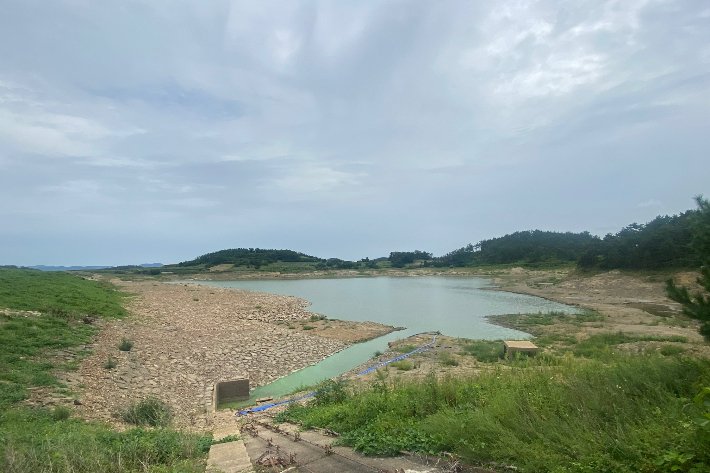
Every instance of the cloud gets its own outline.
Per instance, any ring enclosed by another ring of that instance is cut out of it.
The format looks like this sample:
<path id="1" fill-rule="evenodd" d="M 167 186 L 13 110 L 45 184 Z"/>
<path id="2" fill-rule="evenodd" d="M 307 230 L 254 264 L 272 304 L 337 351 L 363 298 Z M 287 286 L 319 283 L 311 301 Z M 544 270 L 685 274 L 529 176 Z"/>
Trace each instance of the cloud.
<path id="1" fill-rule="evenodd" d="M 663 205 L 662 202 L 656 199 L 652 199 L 638 204 L 638 207 L 644 208 L 651 207 L 659 207 Z"/>

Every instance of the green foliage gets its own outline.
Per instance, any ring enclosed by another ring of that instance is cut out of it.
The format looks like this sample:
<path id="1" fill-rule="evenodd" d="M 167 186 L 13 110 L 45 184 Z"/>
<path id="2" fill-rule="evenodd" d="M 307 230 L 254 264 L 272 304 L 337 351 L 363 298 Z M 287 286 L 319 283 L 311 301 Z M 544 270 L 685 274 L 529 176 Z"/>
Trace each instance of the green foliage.
<path id="1" fill-rule="evenodd" d="M 210 445 L 215 445 L 219 444 L 228 443 L 240 440 L 244 439 L 242 438 L 244 437 L 237 435 L 228 435 L 219 440 L 213 440 Z"/>
<path id="2" fill-rule="evenodd" d="M 572 352 L 577 356 L 589 358 L 595 358 L 602 359 L 612 355 L 612 348 L 620 344 L 644 341 L 674 342 L 687 343 L 687 338 L 682 336 L 659 337 L 657 336 L 636 336 L 627 334 L 620 331 L 615 333 L 605 333 L 595 334 L 586 339 L 581 341 L 572 348 Z"/>
<path id="3" fill-rule="evenodd" d="M 504 357 L 504 348 L 502 339 L 493 341 L 489 340 L 477 340 L 463 346 L 463 348 L 466 353 L 475 357 L 480 362 L 496 362 Z"/>
<path id="4" fill-rule="evenodd" d="M 389 366 L 396 368 L 399 370 L 404 371 L 408 371 L 412 370 L 414 366 L 411 362 L 404 360 L 399 360 L 389 364 Z"/>
<path id="5" fill-rule="evenodd" d="M 384 352 L 378 350 L 374 352 L 371 358 L 371 359 L 375 359 L 382 355 L 383 353 Z"/>
<path id="6" fill-rule="evenodd" d="M 60 421 L 65 420 L 71 417 L 72 412 L 69 408 L 61 406 L 56 406 L 52 412 L 52 419 L 55 421 Z"/>
<path id="7" fill-rule="evenodd" d="M 126 338 L 124 336 L 117 348 L 121 351 L 129 351 L 133 348 L 133 343 Z"/>
<path id="8" fill-rule="evenodd" d="M 441 352 L 438 354 L 439 362 L 440 362 L 442 366 L 458 366 L 459 362 L 451 353 L 447 352 Z"/>
<path id="9" fill-rule="evenodd" d="M 696 201 L 698 208 L 692 224 L 692 245 L 704 266 L 700 267 L 701 275 L 696 282 L 704 289 L 705 293 L 699 292 L 691 295 L 687 287 L 677 287 L 672 279 L 666 280 L 666 292 L 669 298 L 683 305 L 683 313 L 690 317 L 701 321 L 702 325 L 699 331 L 710 343 L 710 201 L 698 195 Z"/>
<path id="10" fill-rule="evenodd" d="M 388 259 L 391 263 L 391 267 L 396 268 L 403 268 L 407 264 L 411 264 L 418 260 L 422 260 L 427 261 L 432 259 L 432 254 L 422 251 L 416 250 L 412 252 L 391 252 Z"/>
<path id="11" fill-rule="evenodd" d="M 302 330 L 313 330 L 314 328 L 314 326 L 308 325 L 303 325 L 302 328 Z"/>
<path id="12" fill-rule="evenodd" d="M 137 403 L 133 402 L 121 412 L 121 416 L 124 422 L 138 426 L 167 427 L 171 423 L 173 415 L 171 407 L 165 402 L 153 397 L 149 397 Z"/>
<path id="13" fill-rule="evenodd" d="M 118 361 L 109 355 L 108 356 L 106 361 L 103 365 L 104 370 L 111 370 L 117 367 L 118 365 Z"/>
<path id="14" fill-rule="evenodd" d="M 309 320 L 312 322 L 320 321 L 321 320 L 325 320 L 326 318 L 325 316 L 317 314 L 312 314 Z"/>
<path id="15" fill-rule="evenodd" d="M 416 348 L 418 348 L 411 344 L 406 344 L 408 345 L 405 345 L 393 348 L 393 351 L 406 354 L 406 353 L 410 353 L 416 349 Z"/>
<path id="16" fill-rule="evenodd" d="M 139 471 L 196 473 L 204 471 L 204 458 L 212 438 L 193 434 L 189 434 L 163 429 L 146 430 L 138 428 L 122 432 L 111 431 L 104 424 L 88 423 L 76 418 L 65 419 L 63 414 L 57 417 L 52 411 L 31 409 L 11 409 L 0 413 L 0 438 L 4 447 L 0 450 L 0 471 L 11 473 L 32 473 L 41 472 L 64 473 L 126 473 Z"/>
<path id="17" fill-rule="evenodd" d="M 222 264 L 233 264 L 236 266 L 253 266 L 258 269 L 262 266 L 278 262 L 317 262 L 322 261 L 318 258 L 301 253 L 289 250 L 280 250 L 252 248 L 239 248 L 235 249 L 228 249 L 206 254 L 192 260 L 179 263 L 179 267 L 186 267 L 203 265 L 208 268 L 214 266 Z"/>
<path id="18" fill-rule="evenodd" d="M 692 455 L 692 465 L 710 462 L 710 444 L 700 429 L 706 428 L 691 422 L 707 408 L 687 401 L 697 393 L 693 381 L 710 377 L 710 361 L 683 357 L 639 356 L 619 356 L 607 362 L 561 357 L 552 364 L 530 359 L 526 363 L 537 363 L 533 368 L 514 368 L 484 372 L 471 379 L 448 378 L 438 381 L 434 375 L 420 381 L 379 383 L 363 390 L 350 390 L 342 401 L 320 405 L 311 403 L 305 407 L 296 406 L 286 411 L 285 417 L 303 422 L 304 426 L 328 427 L 340 433 L 342 442 L 368 454 L 394 454 L 402 449 L 424 453 L 451 452 L 470 462 L 514 465 L 520 472 L 666 472 L 668 468 L 655 464 L 666 454 Z"/>
<path id="19" fill-rule="evenodd" d="M 665 345 L 660 349 L 660 353 L 664 356 L 675 356 L 685 352 L 686 351 L 683 347 L 676 345 Z"/>
<path id="20" fill-rule="evenodd" d="M 517 232 L 500 237 L 481 241 L 475 245 L 470 244 L 465 247 L 453 251 L 441 257 L 434 259 L 434 266 L 463 266 L 496 265 L 519 263 L 525 265 L 533 265 L 541 263 L 558 264 L 566 262 L 575 262 L 600 240 L 588 232 L 577 233 L 567 232 L 563 233 L 537 230 Z"/>
<path id="21" fill-rule="evenodd" d="M 692 229 L 698 216 L 698 211 L 690 210 L 678 215 L 670 216 L 658 216 L 652 221 L 645 224 L 632 223 L 615 234 L 609 234 L 579 259 L 579 267 L 583 269 L 597 268 L 602 269 L 625 269 L 642 270 L 668 268 L 685 268 L 696 267 L 702 262 L 699 253 L 694 250 L 692 243 Z"/>
<path id="22" fill-rule="evenodd" d="M 85 314 L 110 317 L 124 317 L 127 313 L 121 304 L 126 294 L 120 292 L 111 284 L 83 279 L 77 276 L 61 272 L 46 272 L 35 270 L 0 268 L 0 308 L 44 312 L 59 318 L 76 318 Z"/>

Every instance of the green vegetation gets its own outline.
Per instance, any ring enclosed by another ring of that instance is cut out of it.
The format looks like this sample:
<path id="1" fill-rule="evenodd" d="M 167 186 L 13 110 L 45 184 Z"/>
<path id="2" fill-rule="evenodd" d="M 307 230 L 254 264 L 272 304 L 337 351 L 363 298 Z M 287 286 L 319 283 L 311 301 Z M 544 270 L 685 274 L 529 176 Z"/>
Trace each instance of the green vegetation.
<path id="1" fill-rule="evenodd" d="M 111 370 L 117 367 L 118 365 L 118 361 L 111 356 L 109 354 L 106 361 L 103 365 L 104 370 Z"/>
<path id="2" fill-rule="evenodd" d="M 204 471 L 204 459 L 211 443 L 211 437 L 182 433 L 166 429 L 147 430 L 138 428 L 119 433 L 111 430 L 103 424 L 87 423 L 80 419 L 71 418 L 67 419 L 57 418 L 49 410 L 11 409 L 0 413 L 0 437 L 4 446 L 0 451 L 0 471 L 8 473 L 33 473 L 40 472 L 73 473 L 115 473 L 147 471 L 158 473 L 176 472 L 195 473 Z"/>
<path id="3" fill-rule="evenodd" d="M 504 349 L 502 340 L 497 340 L 493 341 L 489 340 L 477 340 L 465 344 L 463 348 L 466 353 L 475 357 L 480 362 L 484 362 L 488 363 L 498 361 L 504 357 Z"/>
<path id="4" fill-rule="evenodd" d="M 413 369 L 414 367 L 412 363 L 408 361 L 404 360 L 399 360 L 389 364 L 390 367 L 392 367 L 396 368 L 401 371 L 409 371 Z"/>
<path id="5" fill-rule="evenodd" d="M 204 472 L 204 458 L 212 438 L 161 429 L 149 430 L 135 429 L 117 434 L 104 424 L 86 422 L 79 418 L 72 418 L 70 408 L 58 406 L 52 411 L 45 409 L 27 409 L 14 405 L 28 397 L 28 386 L 48 386 L 63 389 L 52 372 L 58 368 L 49 361 L 54 350 L 73 351 L 79 359 L 84 353 L 78 347 L 89 342 L 96 329 L 90 324 L 98 317 L 122 317 L 127 314 L 121 303 L 126 296 L 111 285 L 87 280 L 66 273 L 0 268 L 0 309 L 9 309 L 8 313 L 0 315 L 0 451 L 0 471 L 11 473 L 30 473 L 48 471 L 59 473 L 128 472 L 144 471 L 159 472 Z M 77 369 L 77 361 L 71 361 L 60 367 L 66 369 Z M 36 311 L 31 313 L 14 311 Z"/>
<path id="6" fill-rule="evenodd" d="M 682 304 L 684 314 L 690 317 L 701 321 L 702 325 L 699 331 L 707 341 L 710 341 L 710 202 L 699 195 L 696 199 L 699 208 L 691 229 L 693 238 L 692 243 L 696 253 L 701 257 L 704 265 L 700 269 L 701 277 L 697 278 L 697 283 L 704 289 L 705 293 L 697 292 L 691 295 L 687 287 L 677 287 L 672 279 L 666 280 L 666 292 L 669 298 Z"/>
<path id="7" fill-rule="evenodd" d="M 117 348 L 121 351 L 129 351 L 133 348 L 133 343 L 126 338 L 124 336 Z"/>
<path id="8" fill-rule="evenodd" d="M 693 422 L 707 411 L 702 404 L 689 401 L 699 392 L 692 384 L 700 380 L 706 384 L 710 377 L 710 361 L 680 357 L 618 355 L 606 362 L 569 357 L 529 358 L 515 367 L 484 372 L 471 379 L 446 378 L 438 381 L 433 374 L 422 381 L 403 382 L 395 379 L 387 384 L 384 380 L 362 390 L 343 387 L 339 396 L 315 401 L 304 407 L 293 405 L 283 416 L 310 426 L 328 427 L 342 434 L 341 442 L 368 454 L 396 454 L 400 449 L 428 453 L 450 452 L 473 464 L 486 465 L 491 462 L 515 466 L 520 472 L 664 472 L 670 470 L 667 458 L 689 457 L 685 472 L 694 467 L 701 473 L 710 460 L 710 429 Z"/>
<path id="9" fill-rule="evenodd" d="M 458 360 L 450 353 L 448 352 L 442 352 L 438 354 L 439 362 L 444 366 L 458 366 L 459 364 Z"/>
<path id="10" fill-rule="evenodd" d="M 74 319 L 84 316 L 122 317 L 128 314 L 121 304 L 126 295 L 107 283 L 85 280 L 70 274 L 58 272 L 44 272 L 37 270 L 29 270 L 0 268 L 0 308 L 5 308 L 29 311 L 39 311 L 59 318 Z"/>
<path id="11" fill-rule="evenodd" d="M 393 350 L 397 352 L 407 354 L 405 353 L 410 353 L 416 349 L 416 348 L 418 348 L 411 344 L 401 346 L 397 347 L 396 346 Z"/>
<path id="12" fill-rule="evenodd" d="M 255 267 L 257 270 L 262 266 L 278 262 L 320 262 L 321 259 L 301 253 L 289 250 L 280 250 L 252 248 L 239 248 L 235 249 L 228 249 L 214 252 L 203 255 L 193 260 L 183 262 L 178 265 L 182 267 L 201 266 L 208 268 L 218 265 L 225 264 L 231 264 L 237 266 Z"/>
<path id="13" fill-rule="evenodd" d="M 139 426 L 162 427 L 166 427 L 170 425 L 173 415 L 172 410 L 168 404 L 154 397 L 149 397 L 139 402 L 130 404 L 121 414 L 123 421 L 127 423 Z"/>

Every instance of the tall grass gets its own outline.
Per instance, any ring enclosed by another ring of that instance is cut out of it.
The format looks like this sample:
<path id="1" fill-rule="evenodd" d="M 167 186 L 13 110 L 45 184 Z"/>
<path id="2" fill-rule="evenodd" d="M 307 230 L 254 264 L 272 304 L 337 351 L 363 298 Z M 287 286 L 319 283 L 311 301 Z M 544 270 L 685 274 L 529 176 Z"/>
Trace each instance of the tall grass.
<path id="1" fill-rule="evenodd" d="M 619 355 L 611 362 L 563 357 L 551 363 L 543 359 L 530 359 L 521 364 L 521 368 L 500 368 L 467 380 L 448 378 L 439 381 L 433 376 L 418 382 L 379 383 L 362 391 L 352 391 L 343 401 L 290 408 L 286 415 L 307 425 L 328 427 L 341 433 L 343 442 L 369 454 L 392 454 L 404 449 L 432 453 L 445 451 L 455 453 L 470 462 L 482 464 L 493 462 L 513 465 L 523 472 L 658 472 L 668 470 L 660 465 L 664 454 L 691 455 L 694 463 L 710 462 L 710 431 L 691 422 L 700 409 L 689 400 L 697 393 L 693 382 L 710 379 L 710 361 L 677 357 Z"/>

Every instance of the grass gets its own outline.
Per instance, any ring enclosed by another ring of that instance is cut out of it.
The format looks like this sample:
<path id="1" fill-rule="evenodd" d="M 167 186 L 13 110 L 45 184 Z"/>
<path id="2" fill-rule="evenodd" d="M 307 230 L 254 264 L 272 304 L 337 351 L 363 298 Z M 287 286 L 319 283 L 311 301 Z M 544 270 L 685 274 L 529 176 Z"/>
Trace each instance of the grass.
<path id="1" fill-rule="evenodd" d="M 412 370 L 414 366 L 411 362 L 404 360 L 397 360 L 399 361 L 392 362 L 388 365 L 395 368 L 396 368 L 401 371 L 408 371 Z"/>
<path id="2" fill-rule="evenodd" d="M 559 356 L 552 364 L 546 359 L 532 358 L 521 362 L 521 366 L 482 372 L 476 378 L 460 379 L 449 377 L 438 380 L 433 374 L 421 381 L 381 381 L 361 390 L 351 386 L 341 399 L 290 407 L 284 416 L 308 426 L 328 427 L 342 434 L 341 442 L 367 454 L 395 454 L 402 450 L 431 454 L 450 452 L 473 464 L 484 466 L 511 465 L 521 472 L 669 472 L 674 458 L 692 457 L 688 467 L 710 463 L 710 430 L 692 422 L 702 414 L 702 407 L 690 401 L 697 393 L 696 381 L 710 381 L 710 360 L 679 357 L 617 355 L 606 362 Z"/>
<path id="3" fill-rule="evenodd" d="M 309 325 L 302 325 L 302 330 L 312 330 L 316 327 Z"/>
<path id="4" fill-rule="evenodd" d="M 612 355 L 612 348 L 623 343 L 629 343 L 643 341 L 680 342 L 686 343 L 688 338 L 680 336 L 663 337 L 651 336 L 635 336 L 626 334 L 622 332 L 608 333 L 595 334 L 580 342 L 572 348 L 572 352 L 577 356 L 589 358 L 603 358 Z"/>
<path id="5" fill-rule="evenodd" d="M 118 365 L 118 361 L 109 355 L 107 358 L 106 362 L 102 365 L 105 370 L 111 370 L 117 367 Z"/>
<path id="6" fill-rule="evenodd" d="M 438 354 L 439 362 L 440 362 L 442 366 L 458 366 L 459 362 L 451 353 L 447 352 L 442 352 Z"/>
<path id="7" fill-rule="evenodd" d="M 0 451 L 0 471 L 8 473 L 32 473 L 41 472 L 64 473 L 92 473 L 99 472 L 112 473 L 135 472 L 180 472 L 191 473 L 204 472 L 204 457 L 211 443 L 211 437 L 182 433 L 165 429 L 148 430 L 137 428 L 122 432 L 110 431 L 105 424 L 85 422 L 81 419 L 58 417 L 48 410 L 13 409 L 0 413 L 0 436 L 3 440 L 3 447 Z"/>
<path id="8" fill-rule="evenodd" d="M 132 403 L 126 408 L 121 413 L 122 420 L 127 423 L 139 426 L 162 427 L 168 427 L 172 421 L 173 415 L 171 407 L 166 403 L 154 397 L 149 397 L 139 402 Z"/>
<path id="9" fill-rule="evenodd" d="M 124 337 L 118 346 L 119 351 L 129 351 L 133 348 L 133 343 Z"/>
<path id="10" fill-rule="evenodd" d="M 393 348 L 393 351 L 406 354 L 406 353 L 410 353 L 416 349 L 416 348 L 418 348 L 411 344 L 406 344 L 408 345 L 405 345 Z"/>
<path id="11" fill-rule="evenodd" d="M 72 416 L 70 408 L 58 406 L 54 410 L 21 408 L 15 404 L 28 397 L 28 388 L 35 386 L 54 386 L 55 392 L 65 391 L 53 374 L 56 369 L 74 370 L 78 368 L 77 360 L 88 353 L 76 347 L 90 342 L 96 330 L 90 323 L 96 318 L 106 317 L 119 318 L 128 314 L 121 304 L 126 296 L 111 285 L 87 280 L 65 273 L 0 268 L 0 307 L 18 311 L 33 311 L 37 313 L 19 313 L 0 314 L 0 445 L 0 471 L 11 473 L 53 472 L 92 473 L 97 471 L 115 473 L 144 471 L 159 472 L 204 472 L 204 460 L 211 438 L 161 428 L 152 430 L 134 429 L 120 433 L 112 431 L 107 425 L 87 422 Z M 72 360 L 57 367 L 51 362 L 54 350 L 71 351 L 77 356 Z"/>
<path id="12" fill-rule="evenodd" d="M 473 356 L 480 362 L 484 362 L 488 363 L 498 361 L 504 357 L 504 349 L 502 340 L 497 340 L 493 341 L 487 340 L 476 340 L 464 344 L 463 348 L 465 353 Z"/>

